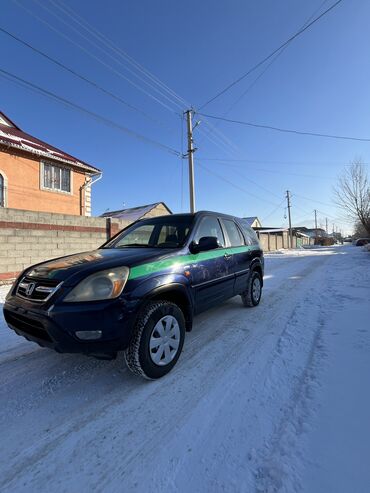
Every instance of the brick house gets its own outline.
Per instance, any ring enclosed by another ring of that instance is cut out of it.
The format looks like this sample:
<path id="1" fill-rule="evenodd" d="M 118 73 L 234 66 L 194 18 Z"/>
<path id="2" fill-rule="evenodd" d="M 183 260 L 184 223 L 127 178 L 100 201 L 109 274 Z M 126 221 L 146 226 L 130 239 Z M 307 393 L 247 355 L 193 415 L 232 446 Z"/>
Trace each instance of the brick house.
<path id="1" fill-rule="evenodd" d="M 0 207 L 44 212 L 48 212 L 87 216 L 91 216 L 91 185 L 103 175 L 100 170 L 24 132 L 2 112 L 0 112 Z"/>

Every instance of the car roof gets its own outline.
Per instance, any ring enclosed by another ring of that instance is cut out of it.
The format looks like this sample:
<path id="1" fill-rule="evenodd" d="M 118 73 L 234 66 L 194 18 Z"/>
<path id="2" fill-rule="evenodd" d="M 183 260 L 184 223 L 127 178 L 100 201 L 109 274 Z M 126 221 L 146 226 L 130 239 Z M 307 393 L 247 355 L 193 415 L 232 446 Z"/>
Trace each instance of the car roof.
<path id="1" fill-rule="evenodd" d="M 194 213 L 178 213 L 167 215 L 155 216 L 141 219 L 141 221 L 145 221 L 149 220 L 158 219 L 164 217 L 169 217 L 173 218 L 180 217 L 198 217 L 204 215 L 212 215 L 220 217 L 225 217 L 225 218 L 241 220 L 242 218 L 224 213 L 217 212 L 215 211 L 202 210 Z"/>
<path id="2" fill-rule="evenodd" d="M 196 215 L 212 215 L 219 216 L 232 219 L 240 219 L 235 216 L 229 214 L 213 211 L 203 210 L 197 212 Z"/>

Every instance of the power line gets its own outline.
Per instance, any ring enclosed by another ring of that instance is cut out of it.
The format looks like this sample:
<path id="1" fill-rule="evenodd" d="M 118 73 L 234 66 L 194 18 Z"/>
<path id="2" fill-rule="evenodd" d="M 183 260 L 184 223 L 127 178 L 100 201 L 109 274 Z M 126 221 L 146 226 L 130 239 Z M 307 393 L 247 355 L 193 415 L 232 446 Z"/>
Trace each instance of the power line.
<path id="1" fill-rule="evenodd" d="M 280 204 L 273 204 L 270 200 L 262 199 L 256 195 L 250 192 L 229 180 L 203 165 L 199 161 L 203 160 L 198 160 L 199 166 L 204 169 L 209 173 L 212 174 L 221 180 L 227 183 L 233 187 L 247 194 L 251 195 L 260 200 L 267 202 L 272 203 L 275 207 L 272 212 L 267 215 L 263 220 L 264 221 L 274 214 L 278 209 L 282 208 L 283 203 L 285 202 L 285 197 Z M 253 181 L 243 175 L 240 175 L 248 181 L 255 185 L 264 190 L 268 193 L 277 196 L 277 195 L 264 187 Z M 312 202 L 323 203 L 319 201 L 301 196 L 295 194 L 290 194 L 290 197 L 299 197 L 303 198 Z M 307 215 L 310 215 L 311 213 L 299 206 L 294 203 L 294 207 L 302 211 Z M 333 218 L 331 214 L 323 213 L 327 216 Z M 330 205 L 329 203 L 324 205 Z"/>
<path id="2" fill-rule="evenodd" d="M 98 37 L 79 22 L 75 17 L 64 10 L 65 14 L 72 19 L 72 21 L 80 25 L 89 32 L 90 36 L 87 36 L 81 32 L 81 28 L 76 28 L 69 22 L 61 17 L 59 13 L 47 6 L 39 0 L 32 0 L 38 5 L 55 17 L 92 45 L 100 50 L 113 60 L 120 65 L 124 66 L 126 70 L 140 80 L 145 84 L 150 87 L 150 89 L 155 91 L 162 97 L 179 108 L 183 108 L 176 102 L 175 102 L 151 83 L 146 80 L 137 74 L 123 63 L 104 48 L 101 44 L 101 40 L 95 41 L 91 39 L 91 32 L 96 39 Z M 125 77 L 128 82 L 143 91 L 145 91 L 143 88 L 127 77 Z M 63 8 L 53 2 L 53 0 L 50 0 L 52 5 L 63 11 Z M 157 101 L 164 105 L 163 101 Z M 154 98 L 153 94 L 149 95 Z"/>
<path id="3" fill-rule="evenodd" d="M 246 95 L 255 85 L 258 81 L 284 52 L 288 47 L 290 43 L 284 47 L 277 53 L 275 55 L 260 73 L 254 79 L 241 94 L 229 107 L 221 116 L 226 117 L 230 112 Z M 301 29 L 307 25 L 321 9 L 328 0 L 324 0 L 320 5 L 310 16 L 304 23 L 301 27 Z"/>
<path id="4" fill-rule="evenodd" d="M 277 207 L 277 204 L 274 203 L 267 199 L 262 198 L 243 188 L 236 184 L 219 174 L 210 169 L 202 164 L 198 162 L 197 162 L 200 167 L 205 170 L 210 174 L 214 175 L 215 176 L 226 183 L 244 193 L 249 196 L 251 196 L 255 198 L 260 201 L 267 202 Z"/>
<path id="5" fill-rule="evenodd" d="M 288 46 L 287 44 L 283 49 L 278 52 L 275 56 L 267 65 L 264 69 L 251 83 L 247 88 L 241 95 L 229 108 L 223 115 L 223 117 L 227 116 L 231 110 L 250 90 L 264 74 L 269 68 L 282 54 Z M 306 21 L 301 28 L 305 27 L 305 25 L 309 23 L 314 16 L 320 11 L 323 6 L 328 0 L 324 0 L 320 5 Z M 218 132 L 218 122 L 216 123 L 211 130 Z M 233 151 L 237 147 L 230 141 L 233 147 Z"/>
<path id="6" fill-rule="evenodd" d="M 200 133 L 217 147 L 224 152 L 231 153 L 229 154 L 234 155 L 234 149 L 232 149 L 230 144 L 227 142 L 227 138 L 225 137 L 218 131 L 219 136 L 221 139 L 213 135 L 212 131 L 214 128 L 205 118 L 201 123 L 205 122 L 206 126 L 205 128 L 201 128 L 201 125 L 198 126 L 197 129 Z M 195 136 L 194 137 L 194 141 L 198 141 Z"/>
<path id="7" fill-rule="evenodd" d="M 277 198 L 280 199 L 280 195 L 279 195 L 263 186 L 253 180 L 252 180 L 244 175 L 244 174 L 234 171 L 237 175 L 261 189 L 271 195 L 272 195 Z"/>
<path id="8" fill-rule="evenodd" d="M 313 202 L 313 200 L 309 198 L 296 193 L 295 192 L 295 196 L 307 201 Z M 320 200 L 314 200 L 314 202 L 327 206 L 331 207 L 334 204 L 331 204 L 319 201 Z"/>
<path id="9" fill-rule="evenodd" d="M 309 166 L 315 165 L 322 166 L 332 165 L 351 166 L 350 164 L 342 162 L 329 162 L 321 161 L 317 162 L 311 161 L 304 162 L 296 161 L 279 161 L 263 160 L 241 159 L 219 158 L 205 158 L 201 158 L 205 161 L 236 162 L 244 163 L 265 164 L 293 165 L 296 166 L 296 165 Z M 364 165 L 368 166 L 370 163 L 361 163 Z"/>
<path id="10" fill-rule="evenodd" d="M 283 48 L 307 30 L 314 24 L 336 7 L 340 4 L 342 0 L 337 0 L 334 4 L 310 22 L 304 27 L 299 30 L 292 36 L 259 62 L 256 64 L 244 74 L 224 88 L 224 89 L 207 101 L 199 108 L 201 110 L 216 99 L 218 98 L 238 83 L 249 75 L 268 60 L 272 57 Z"/>
<path id="11" fill-rule="evenodd" d="M 0 32 L 10 37 L 19 43 L 30 49 L 44 58 L 83 81 L 94 87 L 104 93 L 131 109 L 137 112 L 152 121 L 166 126 L 164 123 L 157 119 L 152 117 L 142 110 L 133 105 L 117 95 L 104 88 L 95 82 L 80 74 L 74 70 L 40 50 L 29 43 L 16 36 L 8 31 L 1 27 L 0 28 Z"/>
<path id="12" fill-rule="evenodd" d="M 313 175 L 302 173 L 288 172 L 280 170 L 275 169 L 273 170 L 259 167 L 253 169 L 254 174 L 255 173 L 263 172 L 261 173 L 269 173 L 278 174 L 282 176 L 288 175 L 315 179 L 319 178 L 329 180 L 333 180 L 337 177 L 333 177 L 318 175 Z M 250 163 L 259 163 L 263 161 L 239 160 L 243 161 L 239 164 L 234 164 L 227 162 L 229 160 L 200 158 L 201 161 L 213 161 L 225 166 L 230 167 L 239 167 L 242 165 L 242 162 Z"/>
<path id="13" fill-rule="evenodd" d="M 147 69 L 121 48 L 119 47 L 100 31 L 94 27 L 80 15 L 71 7 L 60 1 L 59 3 L 51 0 L 51 3 L 55 5 L 58 9 L 63 11 L 67 15 L 75 22 L 82 26 L 87 31 L 92 34 L 109 48 L 118 54 L 130 64 L 164 90 L 168 92 L 169 95 L 176 99 L 183 105 L 188 106 L 189 104 L 179 95 L 167 85 Z"/>
<path id="14" fill-rule="evenodd" d="M 89 56 L 118 76 L 126 81 L 168 110 L 174 114 L 178 114 L 175 110 L 162 101 L 122 73 L 105 60 L 96 55 L 60 30 L 52 25 L 46 20 L 37 15 L 34 11 L 29 9 L 17 0 L 13 0 L 14 3 L 26 11 L 30 15 L 35 18 L 63 38 L 77 47 Z M 106 40 L 105 44 L 110 43 L 110 49 L 122 53 L 121 57 L 128 57 L 133 63 L 141 67 L 142 71 L 147 71 L 151 78 L 158 80 L 158 84 L 168 87 L 165 84 L 139 64 L 131 57 L 121 50 L 105 36 L 86 22 L 89 27 L 84 29 L 91 33 L 92 30 L 96 31 L 95 37 L 100 44 L 91 41 L 88 37 L 84 35 L 78 30 L 62 19 L 59 15 L 35 0 L 38 5 L 49 12 L 62 22 L 75 31 L 79 35 L 88 42 L 102 51 L 101 42 L 103 41 L 99 38 Z M 205 129 L 200 128 L 199 131 L 205 134 L 205 137 L 222 149 L 221 143 L 211 135 L 207 133 Z M 223 135 L 221 131 L 217 130 L 220 138 L 224 141 L 224 145 L 228 146 L 227 138 Z M 122 62 L 118 60 L 105 50 L 104 53 L 122 66 L 124 66 Z M 176 95 L 177 99 L 186 104 L 187 108 L 192 105 L 187 102 L 180 96 Z M 204 123 L 210 127 L 210 123 L 204 118 Z M 82 19 L 79 15 L 73 12 L 73 15 Z M 173 101 L 177 108 L 180 108 L 179 104 Z M 143 78 L 133 74 L 141 80 Z M 173 92 L 169 87 L 167 90 Z M 71 11 L 71 7 L 66 7 Z"/>
<path id="15" fill-rule="evenodd" d="M 370 138 L 359 138 L 355 137 L 326 134 L 314 132 L 308 132 L 282 128 L 268 125 L 252 123 L 253 122 L 247 122 L 236 120 L 227 119 L 219 116 L 204 114 L 207 118 L 210 118 L 227 122 L 256 128 L 261 128 L 280 132 L 285 133 L 290 133 L 300 135 L 313 136 L 315 137 L 326 138 L 344 140 L 359 141 L 366 142 L 370 142 Z M 198 113 L 196 113 L 203 116 L 203 113 Z"/>
<path id="16" fill-rule="evenodd" d="M 109 126 L 117 129 L 137 139 L 151 144 L 163 149 L 172 154 L 180 157 L 180 152 L 166 145 L 152 139 L 144 136 L 105 117 L 89 110 L 47 90 L 0 68 L 0 74 L 9 80 L 17 82 L 26 87 L 67 106 L 90 116 L 99 121 L 103 122 Z"/>
<path id="17" fill-rule="evenodd" d="M 301 216 L 300 218 L 295 220 L 294 223 L 295 226 L 300 225 L 300 223 L 305 222 L 311 222 L 312 220 L 312 213 L 309 213 L 311 214 L 305 216 Z"/>
<path id="18" fill-rule="evenodd" d="M 64 33 L 60 30 L 56 28 L 47 21 L 43 19 L 34 13 L 33 10 L 28 9 L 27 7 L 18 2 L 18 0 L 13 0 L 14 3 L 23 9 L 27 12 L 32 16 L 40 21 L 69 42 L 76 46 L 84 52 L 90 57 L 94 59 L 114 73 L 118 76 L 132 85 L 137 89 L 142 92 L 162 106 L 167 109 L 171 112 L 176 114 L 176 111 L 158 98 L 132 80 L 120 71 L 116 69 L 110 64 L 93 53 Z M 67 23 L 69 27 L 82 36 L 85 40 L 89 42 L 89 38 L 83 35 L 76 29 Z M 43 8 L 53 14 L 53 12 L 49 9 L 43 5 L 38 4 Z M 95 46 L 100 47 L 95 42 Z M 110 54 L 109 56 L 112 58 Z M 65 20 L 64 23 L 66 24 Z"/>
<path id="19" fill-rule="evenodd" d="M 317 213 L 318 211 L 321 215 L 326 216 L 330 219 L 333 220 L 337 221 L 338 219 L 339 218 L 332 215 L 327 213 L 327 212 L 320 210 L 317 209 Z"/>
<path id="20" fill-rule="evenodd" d="M 262 222 L 263 222 L 273 215 L 276 211 L 282 208 L 283 204 L 285 204 L 285 197 L 280 204 L 275 208 L 266 216 L 263 219 L 262 217 Z"/>
<path id="21" fill-rule="evenodd" d="M 306 215 L 311 215 L 311 212 L 310 212 L 295 204 L 294 206 L 295 208 L 300 210 Z M 292 194 L 292 198 L 293 197 L 296 195 Z"/>
<path id="22" fill-rule="evenodd" d="M 251 179 L 243 174 L 234 170 L 235 175 L 236 174 L 245 180 L 249 182 L 271 195 L 278 198 L 279 200 L 281 197 L 281 196 L 276 194 L 275 192 L 270 190 Z M 202 159 L 198 159 L 198 161 L 203 161 Z"/>
<path id="23" fill-rule="evenodd" d="M 231 155 L 237 155 L 238 148 L 233 142 L 216 127 L 216 125 L 212 125 L 208 120 L 205 119 L 203 120 L 207 127 L 202 129 L 199 126 L 199 130 L 203 132 L 203 137 L 207 138 L 211 141 L 220 149 L 227 152 Z M 213 134 L 218 134 L 214 136 Z"/>
<path id="24" fill-rule="evenodd" d="M 53 5 L 63 12 L 75 22 L 85 29 L 88 33 L 92 35 L 115 53 L 142 73 L 163 90 L 167 91 L 171 98 L 175 98 L 179 102 L 187 107 L 192 105 L 174 91 L 167 85 L 119 47 L 100 31 L 85 20 L 73 9 L 60 1 L 50 0 Z M 225 146 L 233 146 L 233 144 L 226 136 L 207 121 L 205 121 L 205 124 L 210 127 L 210 131 L 218 133 L 219 139 L 223 140 Z M 199 129 L 210 141 L 219 146 L 220 141 L 207 134 L 206 129 Z M 130 70 L 133 74 L 145 83 L 147 82 Z M 180 109 L 179 104 L 174 102 Z"/>

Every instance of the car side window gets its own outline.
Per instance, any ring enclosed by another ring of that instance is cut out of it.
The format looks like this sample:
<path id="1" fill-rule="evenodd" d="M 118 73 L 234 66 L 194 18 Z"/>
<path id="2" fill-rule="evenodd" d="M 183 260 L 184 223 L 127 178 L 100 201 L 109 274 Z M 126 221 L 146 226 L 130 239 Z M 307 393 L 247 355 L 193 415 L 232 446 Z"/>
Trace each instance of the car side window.
<path id="1" fill-rule="evenodd" d="M 211 216 L 206 216 L 201 219 L 194 237 L 194 240 L 197 244 L 199 242 L 200 238 L 212 236 L 217 238 L 219 242 L 220 246 L 224 247 L 225 243 L 221 227 L 217 217 Z"/>
<path id="2" fill-rule="evenodd" d="M 223 219 L 222 221 L 224 225 L 230 242 L 230 246 L 232 247 L 241 246 L 245 244 L 244 239 L 242 235 L 234 221 L 230 220 Z"/>
<path id="3" fill-rule="evenodd" d="M 256 232 L 249 226 L 245 220 L 240 220 L 242 230 L 247 241 L 248 246 L 249 245 L 258 245 L 259 241 Z"/>

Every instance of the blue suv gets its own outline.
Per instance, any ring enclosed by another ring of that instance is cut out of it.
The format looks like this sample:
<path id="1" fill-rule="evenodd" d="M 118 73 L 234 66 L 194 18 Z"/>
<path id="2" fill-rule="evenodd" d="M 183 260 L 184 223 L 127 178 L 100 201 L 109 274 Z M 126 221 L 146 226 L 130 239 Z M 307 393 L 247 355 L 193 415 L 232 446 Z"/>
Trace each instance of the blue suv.
<path id="1" fill-rule="evenodd" d="M 194 315 L 239 294 L 245 306 L 252 307 L 259 304 L 262 292 L 264 263 L 262 250 L 255 233 L 243 219 L 213 212 L 202 211 L 194 214 L 174 214 L 137 221 L 119 233 L 97 250 L 56 259 L 29 267 L 19 277 L 8 294 L 4 307 L 5 320 L 10 328 L 27 339 L 60 352 L 82 353 L 100 358 L 114 358 L 120 350 L 124 351 L 126 363 L 134 373 L 150 379 L 160 378 L 171 370 L 180 356 L 186 332 L 192 329 Z"/>

